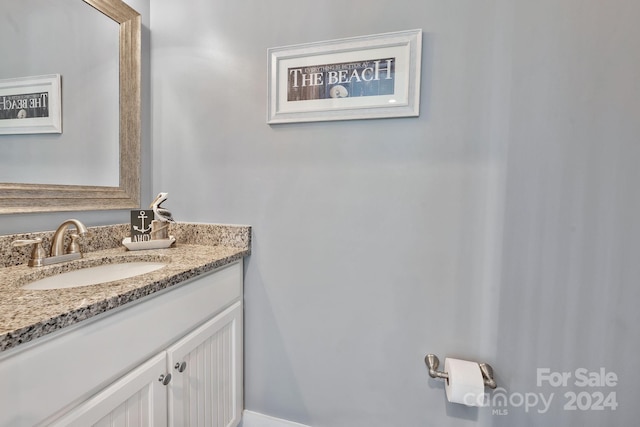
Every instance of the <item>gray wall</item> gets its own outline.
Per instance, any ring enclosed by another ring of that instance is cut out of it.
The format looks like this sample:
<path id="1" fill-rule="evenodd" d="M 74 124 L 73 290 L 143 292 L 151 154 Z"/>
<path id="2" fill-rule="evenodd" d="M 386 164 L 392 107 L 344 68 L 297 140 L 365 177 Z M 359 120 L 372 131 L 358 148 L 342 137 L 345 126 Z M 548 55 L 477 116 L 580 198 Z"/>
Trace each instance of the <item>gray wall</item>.
<path id="1" fill-rule="evenodd" d="M 546 415 L 513 407 L 507 417 L 495 417 L 497 426 L 527 425 L 532 426 L 566 425 L 613 426 L 637 425 L 639 416 L 636 356 L 640 347 L 638 304 L 640 300 L 638 284 L 640 244 L 639 210 L 640 154 L 638 113 L 640 109 L 640 30 L 636 19 L 640 11 L 639 2 L 549 1 L 516 3 L 512 40 L 512 62 L 504 240 L 497 349 L 495 364 L 510 392 L 554 393 L 554 401 Z M 582 394 L 583 404 L 600 394 L 616 393 L 618 410 L 564 410 L 573 393 Z M 600 368 L 618 375 L 617 387 L 581 387 L 576 384 L 576 369 L 600 372 Z M 537 387 L 536 369 L 541 368 L 573 374 L 566 386 L 552 387 L 546 382 Z"/>
<path id="2" fill-rule="evenodd" d="M 636 182 L 639 49 L 634 44 L 640 34 L 633 22 L 640 6 L 630 2 L 562 1 L 403 1 L 375 4 L 363 1 L 177 2 L 157 0 L 152 7 L 153 155 L 154 189 L 170 192 L 170 206 L 180 220 L 246 223 L 254 225 L 254 252 L 246 268 L 246 408 L 315 426 L 630 425 L 637 415 L 633 365 L 639 339 L 632 329 L 639 319 L 632 306 L 638 299 L 636 276 L 639 233 L 634 216 L 639 205 Z M 424 29 L 422 108 L 420 118 L 268 126 L 266 122 L 266 48 L 285 45 L 414 28 Z M 477 410 L 445 404 L 442 384 L 429 380 L 422 359 L 427 352 L 491 362 L 510 404 Z M 575 369 L 599 372 L 601 366 L 620 377 L 616 387 L 575 387 Z M 571 393 L 584 392 L 580 404 L 614 392 L 618 410 L 564 410 Z M 565 387 L 537 386 L 537 368 L 573 374 Z M 520 397 L 531 400 L 552 398 L 549 408 L 521 406 Z"/>
<path id="3" fill-rule="evenodd" d="M 169 192 L 168 206 L 178 220 L 251 224 L 254 228 L 253 254 L 247 263 L 245 288 L 246 316 L 246 407 L 251 410 L 316 426 L 367 426 L 474 425 L 487 414 L 477 410 L 445 405 L 443 384 L 429 380 L 422 358 L 429 353 L 494 361 L 499 265 L 502 160 L 501 122 L 491 103 L 499 104 L 501 55 L 494 46 L 497 12 L 492 1 L 404 1 L 372 5 L 364 1 L 303 2 L 286 0 L 264 2 L 154 1 L 152 6 L 153 181 L 155 190 Z M 424 29 L 421 117 L 417 118 L 295 124 L 267 126 L 267 48 L 271 47 L 415 28 Z"/>

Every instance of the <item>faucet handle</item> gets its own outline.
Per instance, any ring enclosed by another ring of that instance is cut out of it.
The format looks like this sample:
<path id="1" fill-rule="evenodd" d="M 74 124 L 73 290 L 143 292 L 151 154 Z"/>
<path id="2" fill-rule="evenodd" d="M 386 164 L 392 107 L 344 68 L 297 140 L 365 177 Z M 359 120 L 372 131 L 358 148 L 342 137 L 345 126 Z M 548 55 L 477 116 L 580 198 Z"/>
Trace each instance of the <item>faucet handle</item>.
<path id="1" fill-rule="evenodd" d="M 42 243 L 42 238 L 36 238 L 32 239 L 19 239 L 12 242 L 12 246 L 16 247 L 25 246 L 31 244 L 38 243 Z"/>
<path id="2" fill-rule="evenodd" d="M 69 254 L 80 253 L 80 247 L 78 243 L 78 240 L 80 236 L 76 233 L 73 233 L 69 235 L 71 240 L 67 248 L 66 253 Z"/>
<path id="3" fill-rule="evenodd" d="M 32 267 L 37 266 L 44 266 L 44 260 L 47 255 L 45 251 L 42 246 L 42 238 L 35 238 L 33 239 L 19 239 L 12 242 L 12 247 L 17 247 L 26 246 L 32 244 L 34 245 L 28 265 Z"/>

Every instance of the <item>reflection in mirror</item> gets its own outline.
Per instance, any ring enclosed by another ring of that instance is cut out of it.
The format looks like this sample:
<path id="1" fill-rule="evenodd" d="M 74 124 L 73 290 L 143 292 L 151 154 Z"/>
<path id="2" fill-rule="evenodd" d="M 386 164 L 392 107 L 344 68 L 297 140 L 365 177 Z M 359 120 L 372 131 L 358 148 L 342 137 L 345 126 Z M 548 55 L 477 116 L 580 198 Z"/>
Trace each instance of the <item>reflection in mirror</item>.
<path id="1" fill-rule="evenodd" d="M 0 40 L 9 41 L 3 48 L 3 56 L 13 58 L 0 68 L 0 79 L 51 74 L 60 74 L 62 79 L 63 134 L 0 135 L 0 182 L 114 186 L 118 186 L 118 61 L 119 57 L 118 24 L 82 1 L 21 0 L 3 5 L 3 12 L 0 18 Z"/>
<path id="2" fill-rule="evenodd" d="M 11 67 L 2 67 L 0 79 L 57 73 L 62 74 L 63 134 L 0 135 L 0 213 L 6 213 L 139 208 L 140 140 L 140 15 L 121 0 L 67 0 L 59 3 L 46 0 L 24 0 L 3 8 L 1 36 L 7 41 L 7 30 L 23 37 L 9 50 L 16 58 Z M 18 12 L 14 4 L 29 5 L 28 12 Z M 60 40 L 64 40 L 64 48 L 59 48 Z"/>

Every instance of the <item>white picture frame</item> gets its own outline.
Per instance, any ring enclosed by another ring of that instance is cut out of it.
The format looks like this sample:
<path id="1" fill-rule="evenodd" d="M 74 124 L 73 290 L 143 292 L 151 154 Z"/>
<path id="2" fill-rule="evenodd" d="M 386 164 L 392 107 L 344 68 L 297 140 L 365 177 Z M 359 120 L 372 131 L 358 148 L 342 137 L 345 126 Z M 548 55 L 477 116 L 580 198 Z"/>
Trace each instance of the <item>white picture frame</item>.
<path id="1" fill-rule="evenodd" d="M 418 29 L 272 48 L 268 48 L 268 100 L 267 123 L 272 124 L 282 123 L 405 117 L 419 116 L 422 37 L 422 30 Z"/>
<path id="2" fill-rule="evenodd" d="M 0 134 L 27 134 L 50 133 L 62 133 L 61 96 L 61 74 L 51 74 L 47 75 L 13 78 L 0 80 Z"/>

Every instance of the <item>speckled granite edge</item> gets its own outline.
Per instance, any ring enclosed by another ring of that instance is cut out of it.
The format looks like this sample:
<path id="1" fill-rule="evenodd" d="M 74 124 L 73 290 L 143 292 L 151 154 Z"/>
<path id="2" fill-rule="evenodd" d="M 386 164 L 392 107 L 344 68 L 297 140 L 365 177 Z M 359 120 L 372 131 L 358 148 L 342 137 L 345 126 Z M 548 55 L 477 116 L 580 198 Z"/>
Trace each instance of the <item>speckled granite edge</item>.
<path id="1" fill-rule="evenodd" d="M 122 237 L 128 233 L 129 224 L 94 227 L 90 227 L 91 237 L 84 244 L 85 258 L 44 267 L 31 268 L 23 264 L 30 258 L 30 250 L 25 254 L 10 245 L 14 240 L 37 237 L 50 238 L 53 232 L 0 236 L 0 246 L 3 254 L 10 250 L 10 262 L 3 260 L 9 266 L 0 269 L 0 353 L 48 334 L 154 293 L 246 257 L 251 254 L 251 226 L 243 226 L 208 224 L 174 223 L 170 232 L 177 240 L 175 247 L 156 250 L 128 251 L 121 244 Z M 91 286 L 43 291 L 24 290 L 20 286 L 32 280 L 65 271 L 112 262 L 124 257 L 130 260 L 149 260 L 170 259 L 170 263 L 162 269 L 137 277 Z"/>
<path id="2" fill-rule="evenodd" d="M 170 224 L 170 234 L 175 236 L 178 244 L 222 245 L 232 247 L 251 248 L 251 227 L 239 225 L 193 223 L 179 223 Z M 48 253 L 54 231 L 44 231 L 28 233 L 7 235 L 0 236 L 0 268 L 20 265 L 26 263 L 30 258 L 32 246 L 12 247 L 14 240 L 43 238 L 43 247 Z M 130 224 L 116 224 L 103 226 L 87 227 L 92 236 L 79 240 L 83 253 L 122 247 L 122 239 L 130 235 Z"/>
<path id="3" fill-rule="evenodd" d="M 246 252 L 235 253 L 175 274 L 164 275 L 157 279 L 141 285 L 125 285 L 125 290 L 121 291 L 114 289 L 103 298 L 99 297 L 102 292 L 98 287 L 103 285 L 96 285 L 88 287 L 63 290 L 41 291 L 27 291 L 33 295 L 40 294 L 37 303 L 41 304 L 39 313 L 31 310 L 27 312 L 18 310 L 11 315 L 15 323 L 25 325 L 8 331 L 0 331 L 0 352 L 14 348 L 46 335 L 121 306 L 152 294 L 228 264 L 247 256 Z M 59 311 L 56 315 L 51 316 L 44 314 L 43 307 Z M 19 297 L 22 309 L 30 308 L 29 304 L 25 304 L 27 297 Z M 83 293 L 91 292 L 91 296 Z M 114 287 L 113 282 L 109 286 Z"/>

